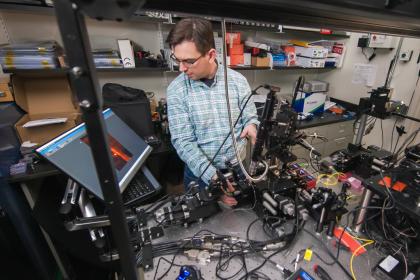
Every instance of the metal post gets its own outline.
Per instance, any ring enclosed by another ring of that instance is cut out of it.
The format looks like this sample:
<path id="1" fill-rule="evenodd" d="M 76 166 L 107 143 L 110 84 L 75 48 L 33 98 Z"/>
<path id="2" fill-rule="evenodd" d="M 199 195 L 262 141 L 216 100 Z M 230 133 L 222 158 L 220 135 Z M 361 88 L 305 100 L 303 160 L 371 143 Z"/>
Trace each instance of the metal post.
<path id="1" fill-rule="evenodd" d="M 352 230 L 356 233 L 360 233 L 364 222 L 367 211 L 367 207 L 369 206 L 371 198 L 373 194 L 373 192 L 367 188 L 365 187 L 362 198 L 361 205 L 360 203 L 360 208 L 354 220 Z"/>
<path id="2" fill-rule="evenodd" d="M 404 40 L 405 39 L 401 37 L 399 40 L 398 46 L 395 53 L 393 61 L 385 82 L 385 87 L 388 88 L 390 87 L 391 80 L 392 80 L 395 69 L 397 64 L 399 60 L 399 57 L 402 46 L 402 44 Z"/>
<path id="3" fill-rule="evenodd" d="M 366 127 L 368 115 L 363 113 L 360 119 L 360 124 L 357 132 L 356 139 L 354 144 L 356 145 L 360 145 L 362 141 Z"/>
<path id="4" fill-rule="evenodd" d="M 67 0 L 56 0 L 54 3 L 56 16 L 67 57 L 70 69 L 70 79 L 73 92 L 77 96 L 83 115 L 83 119 L 85 122 L 96 169 L 111 223 L 112 234 L 119 253 L 121 266 L 122 271 L 125 279 L 138 279 L 138 273 L 135 265 L 134 254 L 129 242 L 129 234 L 119 188 L 117 183 L 115 170 L 111 155 L 102 112 L 102 100 L 98 86 L 98 82 L 94 65 L 87 31 L 83 15 L 75 3 Z"/>

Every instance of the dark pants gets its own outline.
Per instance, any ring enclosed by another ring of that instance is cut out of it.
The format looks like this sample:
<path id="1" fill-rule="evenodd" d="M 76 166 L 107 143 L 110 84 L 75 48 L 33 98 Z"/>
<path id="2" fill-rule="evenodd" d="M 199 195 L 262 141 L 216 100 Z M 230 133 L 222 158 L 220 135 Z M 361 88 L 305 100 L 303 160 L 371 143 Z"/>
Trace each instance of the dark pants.
<path id="1" fill-rule="evenodd" d="M 189 187 L 187 186 L 193 181 L 197 183 L 198 183 L 200 189 L 204 189 L 207 185 L 204 181 L 200 179 L 198 182 L 198 179 L 189 168 L 185 163 L 184 168 L 184 185 L 185 191 L 188 191 Z"/>

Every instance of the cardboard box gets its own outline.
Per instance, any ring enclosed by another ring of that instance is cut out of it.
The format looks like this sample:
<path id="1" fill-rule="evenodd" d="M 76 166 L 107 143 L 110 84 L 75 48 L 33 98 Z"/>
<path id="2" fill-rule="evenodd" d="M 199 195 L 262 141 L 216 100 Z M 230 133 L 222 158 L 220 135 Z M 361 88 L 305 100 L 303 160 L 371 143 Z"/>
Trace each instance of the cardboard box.
<path id="1" fill-rule="evenodd" d="M 30 141 L 40 145 L 50 140 L 80 123 L 80 114 L 66 77 L 23 77 L 16 75 L 12 75 L 12 84 L 16 102 L 21 108 L 27 112 L 15 125 L 15 127 L 21 142 Z M 26 128 L 22 126 L 27 122 L 33 120 L 45 119 L 46 118 L 68 118 L 65 123 Z"/>
<path id="2" fill-rule="evenodd" d="M 252 56 L 251 61 L 252 66 L 261 67 L 269 67 L 270 65 L 270 58 L 268 57 L 253 57 Z"/>
<path id="3" fill-rule="evenodd" d="M 10 90 L 9 85 L 9 79 L 3 78 L 5 79 L 0 79 L 0 102 L 9 102 L 14 101 L 14 98 Z"/>

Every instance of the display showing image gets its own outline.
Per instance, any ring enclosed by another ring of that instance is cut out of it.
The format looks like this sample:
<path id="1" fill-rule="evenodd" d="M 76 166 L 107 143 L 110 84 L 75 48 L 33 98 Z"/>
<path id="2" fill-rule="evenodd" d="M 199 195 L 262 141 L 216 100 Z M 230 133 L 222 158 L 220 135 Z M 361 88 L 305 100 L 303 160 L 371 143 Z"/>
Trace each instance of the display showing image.
<path id="1" fill-rule="evenodd" d="M 110 144 L 110 146 L 111 152 L 115 167 L 119 170 L 121 170 L 132 157 L 132 153 L 129 152 L 126 148 L 121 145 L 121 143 L 109 134 L 108 135 L 108 140 Z M 85 143 L 85 144 L 90 145 L 89 140 L 87 136 L 83 136 L 80 140 Z"/>

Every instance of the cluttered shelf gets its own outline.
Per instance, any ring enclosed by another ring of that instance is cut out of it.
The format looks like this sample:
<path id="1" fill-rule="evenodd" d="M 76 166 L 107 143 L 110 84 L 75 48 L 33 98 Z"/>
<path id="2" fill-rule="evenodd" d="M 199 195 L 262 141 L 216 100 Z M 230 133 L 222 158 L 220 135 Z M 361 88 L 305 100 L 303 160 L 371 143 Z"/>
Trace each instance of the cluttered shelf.
<path id="1" fill-rule="evenodd" d="M 290 33 L 304 35 L 310 34 L 311 35 L 318 35 L 322 39 L 329 39 L 333 38 L 340 39 L 345 39 L 350 38 L 347 32 L 328 30 L 330 29 L 310 28 L 306 28 L 291 26 L 282 25 L 274 23 L 266 23 L 262 22 L 248 21 L 233 20 L 226 23 L 229 29 L 237 31 L 254 31 L 276 33 L 282 34 L 285 33 Z M 213 23 L 214 28 L 217 28 L 218 22 Z"/>
<path id="2" fill-rule="evenodd" d="M 42 69 L 6 69 L 2 71 L 6 74 L 33 75 L 62 75 L 67 74 L 68 68 L 48 68 Z M 179 72 L 177 71 L 172 71 L 167 67 L 146 67 L 124 68 L 103 68 L 100 67 L 96 68 L 97 72 L 110 73 L 118 73 L 123 72 L 127 73 L 144 72 Z M 336 69 L 336 67 L 310 67 L 290 66 L 280 67 L 276 66 L 271 69 L 270 67 L 246 66 L 240 66 L 230 66 L 231 69 L 238 70 L 329 70 Z"/>
<path id="3" fill-rule="evenodd" d="M 69 69 L 67 68 L 48 68 L 46 69 L 12 69 L 2 70 L 7 74 L 32 75 L 33 74 L 51 75 L 58 74 L 66 74 Z M 97 72 L 113 72 L 111 73 L 120 72 L 142 72 L 149 71 L 158 72 L 169 71 L 170 69 L 166 67 L 146 67 L 124 68 L 103 68 L 100 67 L 96 68 Z"/>

